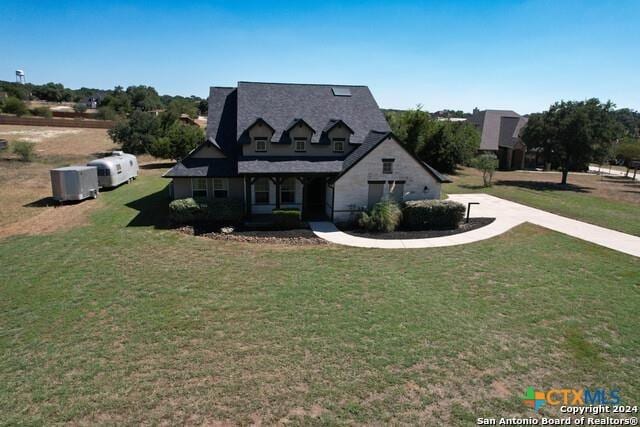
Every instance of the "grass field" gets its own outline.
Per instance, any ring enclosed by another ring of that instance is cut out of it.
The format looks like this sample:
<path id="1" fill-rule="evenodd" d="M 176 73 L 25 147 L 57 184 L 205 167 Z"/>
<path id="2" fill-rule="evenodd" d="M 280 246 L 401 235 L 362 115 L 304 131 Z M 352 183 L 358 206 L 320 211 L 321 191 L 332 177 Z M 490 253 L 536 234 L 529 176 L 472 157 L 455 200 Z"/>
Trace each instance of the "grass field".
<path id="1" fill-rule="evenodd" d="M 482 187 L 482 178 L 479 172 L 470 168 L 464 168 L 453 177 L 454 183 L 442 186 L 445 193 L 461 193 L 482 192 L 572 218 L 635 235 L 640 235 L 640 183 L 621 177 L 604 177 L 588 174 L 569 174 L 568 186 L 559 185 L 561 173 L 512 172 L 497 172 L 492 187 L 488 188 Z"/>
<path id="2" fill-rule="evenodd" d="M 91 212 L 87 225 L 51 235 L 10 237 L 0 241 L 0 424 L 158 424 L 273 423 L 473 425 L 477 416 L 535 416 L 519 399 L 526 387 L 619 387 L 624 404 L 640 404 L 640 260 L 526 224 L 497 238 L 467 246 L 406 251 L 366 250 L 329 245 L 296 247 L 213 241 L 162 229 L 165 179 L 144 175 L 135 183 L 101 195 L 102 207 Z M 543 408 L 543 414 L 558 413 L 552 408 Z"/>

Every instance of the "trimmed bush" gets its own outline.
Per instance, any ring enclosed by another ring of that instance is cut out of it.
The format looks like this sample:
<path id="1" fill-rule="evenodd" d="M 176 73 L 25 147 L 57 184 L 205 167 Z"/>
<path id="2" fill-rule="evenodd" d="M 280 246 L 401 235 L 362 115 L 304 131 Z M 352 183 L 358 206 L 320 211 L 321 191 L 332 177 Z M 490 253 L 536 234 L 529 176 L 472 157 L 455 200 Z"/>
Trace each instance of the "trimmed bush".
<path id="1" fill-rule="evenodd" d="M 274 227 L 280 229 L 291 229 L 300 228 L 301 224 L 301 213 L 299 209 L 291 208 L 287 209 L 275 209 L 272 211 Z"/>
<path id="2" fill-rule="evenodd" d="M 207 220 L 214 222 L 221 222 L 236 223 L 241 220 L 243 213 L 243 205 L 241 200 L 228 198 L 230 199 L 217 199 L 207 200 L 205 204 L 207 208 Z"/>
<path id="3" fill-rule="evenodd" d="M 186 198 L 174 200 L 169 204 L 170 214 L 170 219 L 174 222 L 180 224 L 185 224 L 201 222 L 215 222 L 236 223 L 242 218 L 242 201 L 235 199 L 212 199 L 214 200 Z"/>
<path id="4" fill-rule="evenodd" d="M 33 160 L 34 156 L 34 150 L 35 144 L 31 142 L 25 141 L 17 141 L 12 144 L 12 152 L 18 155 L 22 161 L 29 162 Z"/>
<path id="5" fill-rule="evenodd" d="M 446 229 L 453 229 L 457 228 L 464 217 L 466 210 L 465 206 L 459 202 L 436 200 L 419 200 L 406 202 L 402 210 L 403 218 L 403 225 L 406 229 L 415 230 Z"/>
<path id="6" fill-rule="evenodd" d="M 394 231 L 400 223 L 402 218 L 402 212 L 398 204 L 392 201 L 381 201 L 374 205 L 370 211 L 361 213 L 358 219 L 358 225 L 363 228 L 369 231 L 390 232 Z"/>
<path id="7" fill-rule="evenodd" d="M 206 218 L 206 204 L 204 207 L 192 198 L 187 198 L 185 199 L 180 199 L 174 200 L 169 204 L 170 218 L 173 222 L 180 224 L 184 224 L 201 221 Z"/>

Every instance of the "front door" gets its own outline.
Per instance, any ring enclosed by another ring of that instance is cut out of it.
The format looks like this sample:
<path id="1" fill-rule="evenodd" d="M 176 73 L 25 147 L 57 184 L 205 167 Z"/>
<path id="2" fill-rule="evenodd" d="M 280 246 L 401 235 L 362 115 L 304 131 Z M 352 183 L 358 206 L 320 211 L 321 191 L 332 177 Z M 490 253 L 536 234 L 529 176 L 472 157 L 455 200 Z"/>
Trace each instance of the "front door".
<path id="1" fill-rule="evenodd" d="M 326 216 L 325 211 L 325 200 L 326 194 L 325 185 L 326 183 L 324 178 L 312 178 L 304 184 L 304 191 L 303 214 L 306 219 L 323 218 Z"/>

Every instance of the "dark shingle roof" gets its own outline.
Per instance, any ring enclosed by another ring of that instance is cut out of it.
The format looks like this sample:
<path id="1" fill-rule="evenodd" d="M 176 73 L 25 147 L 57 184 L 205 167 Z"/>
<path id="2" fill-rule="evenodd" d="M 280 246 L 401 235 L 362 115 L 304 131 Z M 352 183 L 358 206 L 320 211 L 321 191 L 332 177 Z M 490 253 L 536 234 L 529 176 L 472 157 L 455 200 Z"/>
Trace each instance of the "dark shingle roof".
<path id="1" fill-rule="evenodd" d="M 293 84 L 238 82 L 238 90 L 237 139 L 241 142 L 248 137 L 246 130 L 259 116 L 276 129 L 271 141 L 279 141 L 294 118 L 301 118 L 315 130 L 323 129 L 331 119 L 342 119 L 354 132 L 350 140 L 355 144 L 361 144 L 371 129 L 390 130 L 389 126 L 367 86 L 343 86 L 351 90 L 352 97 L 334 96 L 332 89 L 335 85 Z M 311 142 L 319 142 L 323 133 L 319 131 L 313 135 Z"/>
<path id="2" fill-rule="evenodd" d="M 281 157 L 262 157 L 258 158 L 244 158 L 238 161 L 238 170 L 239 174 L 283 174 L 296 173 L 300 174 L 311 173 L 322 173 L 337 174 L 341 172 L 343 161 L 339 159 L 331 158 L 305 157 L 294 158 L 290 157 L 283 158 Z"/>
<path id="3" fill-rule="evenodd" d="M 236 169 L 235 162 L 225 158 L 185 158 L 162 176 L 167 178 L 184 177 L 234 177 L 238 175 Z"/>
<path id="4" fill-rule="evenodd" d="M 500 146 L 512 148 L 517 141 L 520 131 L 528 120 L 512 110 L 485 110 L 474 113 L 469 120 L 477 126 L 481 132 L 481 139 L 480 150 L 498 150 Z"/>

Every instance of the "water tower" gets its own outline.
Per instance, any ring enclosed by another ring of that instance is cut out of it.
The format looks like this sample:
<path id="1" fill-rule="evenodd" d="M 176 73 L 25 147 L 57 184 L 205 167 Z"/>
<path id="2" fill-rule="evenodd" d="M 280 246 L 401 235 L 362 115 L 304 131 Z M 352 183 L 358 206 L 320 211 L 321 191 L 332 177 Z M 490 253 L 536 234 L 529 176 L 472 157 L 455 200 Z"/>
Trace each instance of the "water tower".
<path id="1" fill-rule="evenodd" d="M 16 73 L 16 82 L 22 84 L 26 83 L 25 74 L 26 73 L 22 70 L 16 70 L 15 75 Z"/>

